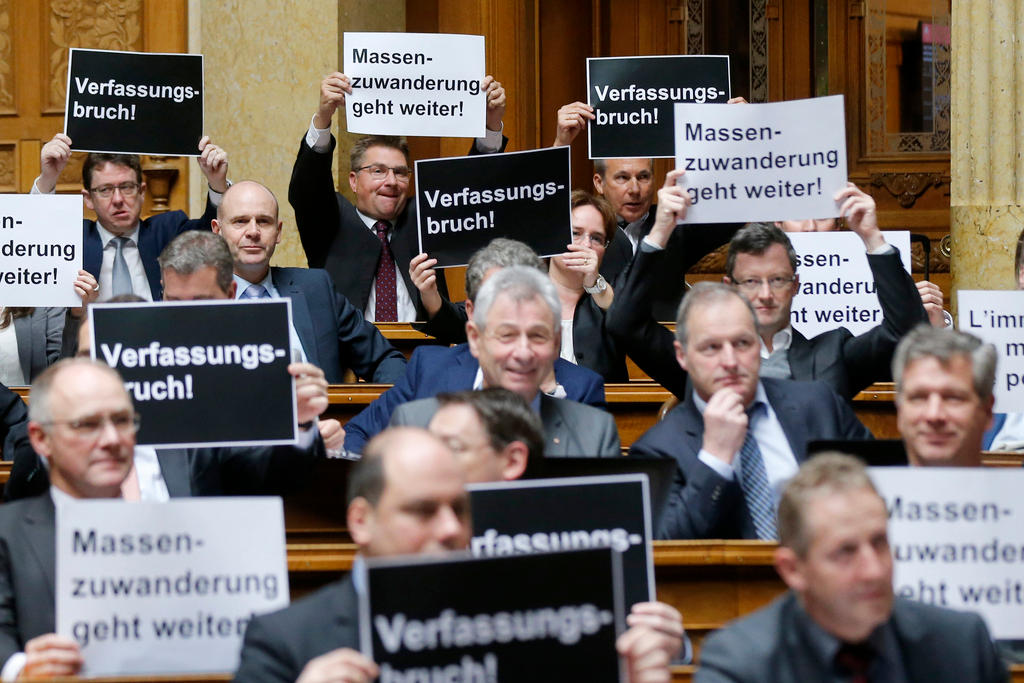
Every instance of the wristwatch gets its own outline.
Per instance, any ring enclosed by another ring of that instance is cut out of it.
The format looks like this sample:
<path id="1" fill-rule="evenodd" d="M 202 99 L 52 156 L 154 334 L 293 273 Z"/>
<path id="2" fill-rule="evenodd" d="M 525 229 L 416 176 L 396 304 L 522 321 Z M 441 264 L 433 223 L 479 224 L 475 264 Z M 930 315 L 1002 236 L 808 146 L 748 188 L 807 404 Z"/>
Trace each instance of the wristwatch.
<path id="1" fill-rule="evenodd" d="M 599 274 L 594 286 L 590 287 L 584 286 L 584 290 L 589 294 L 598 294 L 604 292 L 608 287 L 607 281 Z"/>

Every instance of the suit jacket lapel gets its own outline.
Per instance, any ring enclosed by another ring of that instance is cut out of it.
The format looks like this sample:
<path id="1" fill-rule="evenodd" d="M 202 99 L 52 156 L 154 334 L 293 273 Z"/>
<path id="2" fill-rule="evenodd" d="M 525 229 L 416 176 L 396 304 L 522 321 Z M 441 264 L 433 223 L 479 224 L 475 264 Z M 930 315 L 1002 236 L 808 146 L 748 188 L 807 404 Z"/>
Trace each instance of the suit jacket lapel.
<path id="1" fill-rule="evenodd" d="M 149 218 L 140 223 L 138 235 L 138 247 L 142 263 L 144 267 L 154 302 L 162 299 L 162 292 L 160 272 L 158 261 L 159 254 L 154 231 L 149 228 Z"/>
<path id="2" fill-rule="evenodd" d="M 54 598 L 56 549 L 55 510 L 52 498 L 48 491 L 34 499 L 30 504 L 26 504 L 23 519 L 23 530 L 33 555 L 37 562 L 52 605 Z"/>
<path id="3" fill-rule="evenodd" d="M 98 281 L 100 275 L 100 271 L 102 266 L 102 253 L 103 245 L 98 230 L 96 222 L 86 219 L 83 240 L 83 269 L 94 275 Z"/>
<path id="4" fill-rule="evenodd" d="M 471 353 L 467 343 L 455 348 L 459 350 L 455 355 L 455 364 L 448 369 L 439 369 L 442 373 L 441 391 L 459 391 L 472 389 L 479 365 L 478 361 Z"/>
<path id="5" fill-rule="evenodd" d="M 290 298 L 292 302 L 292 322 L 308 361 L 315 365 L 320 365 L 310 311 L 303 290 L 295 285 L 291 277 L 284 271 L 274 266 L 271 270 L 272 281 L 280 296 Z"/>
<path id="6" fill-rule="evenodd" d="M 160 468 L 162 477 L 171 497 L 187 497 L 192 494 L 191 487 L 190 459 L 187 451 L 183 449 L 155 449 Z"/>
<path id="7" fill-rule="evenodd" d="M 799 405 L 795 402 L 769 378 L 761 380 L 770 403 L 777 416 L 797 462 L 801 464 L 806 458 L 807 443 L 808 437 L 805 422 L 802 418 Z"/>
<path id="8" fill-rule="evenodd" d="M 540 413 L 544 431 L 545 447 L 544 451 L 546 456 L 587 455 L 583 453 L 569 453 L 570 441 L 575 441 L 571 431 L 567 429 L 558 399 L 542 394 L 540 398 Z"/>
<path id="9" fill-rule="evenodd" d="M 797 330 L 793 328 L 791 344 L 787 355 L 790 367 L 792 378 L 796 380 L 806 381 L 814 379 L 814 362 L 813 349 L 809 341 Z"/>

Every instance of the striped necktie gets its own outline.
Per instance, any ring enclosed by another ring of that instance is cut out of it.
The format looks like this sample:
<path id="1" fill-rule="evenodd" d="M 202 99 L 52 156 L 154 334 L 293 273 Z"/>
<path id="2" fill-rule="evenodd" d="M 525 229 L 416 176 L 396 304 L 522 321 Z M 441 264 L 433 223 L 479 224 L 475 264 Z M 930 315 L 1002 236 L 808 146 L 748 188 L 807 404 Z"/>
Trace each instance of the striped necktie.
<path id="1" fill-rule="evenodd" d="M 764 540 L 777 540 L 776 516 L 770 487 L 763 458 L 753 433 L 754 418 L 763 410 L 763 403 L 757 402 L 751 406 L 746 437 L 740 451 L 741 478 L 740 483 L 758 538 Z"/>

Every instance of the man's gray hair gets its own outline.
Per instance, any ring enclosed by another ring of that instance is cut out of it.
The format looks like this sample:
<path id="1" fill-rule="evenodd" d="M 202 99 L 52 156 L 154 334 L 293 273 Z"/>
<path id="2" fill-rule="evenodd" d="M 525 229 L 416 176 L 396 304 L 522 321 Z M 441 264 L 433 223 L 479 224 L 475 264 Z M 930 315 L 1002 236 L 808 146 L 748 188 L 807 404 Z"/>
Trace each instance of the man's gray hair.
<path id="1" fill-rule="evenodd" d="M 607 165 L 608 159 L 595 159 L 593 162 L 595 173 L 604 178 L 607 170 Z M 653 158 L 648 158 L 648 167 L 653 173 L 654 162 Z"/>
<path id="2" fill-rule="evenodd" d="M 821 453 L 805 462 L 784 488 L 780 500 L 777 514 L 780 545 L 791 549 L 801 558 L 805 557 L 812 540 L 808 531 L 808 521 L 805 517 L 806 509 L 813 498 L 824 495 L 830 495 L 852 491 L 868 490 L 879 495 L 863 463 L 855 457 L 837 452 L 831 451 Z"/>
<path id="3" fill-rule="evenodd" d="M 997 359 L 996 348 L 972 335 L 952 329 L 936 328 L 924 323 L 919 325 L 906 335 L 897 346 L 892 361 L 892 373 L 898 400 L 902 389 L 902 377 L 907 366 L 915 360 L 935 358 L 943 365 L 947 365 L 955 356 L 962 356 L 970 360 L 975 393 L 985 402 L 992 396 L 995 378 Z"/>
<path id="4" fill-rule="evenodd" d="M 474 302 L 487 272 L 495 268 L 504 268 L 514 266 L 526 266 L 534 268 L 542 273 L 547 273 L 542 261 L 533 249 L 521 241 L 504 238 L 495 238 L 486 246 L 475 252 L 470 258 L 466 269 L 465 284 L 467 299 Z"/>
<path id="5" fill-rule="evenodd" d="M 556 334 L 560 332 L 561 304 L 555 287 L 546 274 L 526 266 L 510 266 L 500 270 L 485 282 L 478 293 L 474 304 L 473 321 L 480 332 L 484 331 L 489 310 L 498 296 L 503 294 L 516 302 L 528 301 L 540 296 L 551 310 L 553 330 Z"/>
<path id="6" fill-rule="evenodd" d="M 62 359 L 47 368 L 35 379 L 30 388 L 28 412 L 29 420 L 45 425 L 53 421 L 53 416 L 50 395 L 59 374 L 72 367 L 83 366 L 90 366 L 101 372 L 109 374 L 116 379 L 118 385 L 123 385 L 123 380 L 117 371 L 102 362 L 95 361 L 87 357 Z"/>
<path id="7" fill-rule="evenodd" d="M 219 288 L 225 293 L 229 291 L 233 279 L 232 275 L 234 266 L 232 256 L 225 240 L 218 234 L 197 230 L 190 230 L 182 233 L 168 244 L 158 258 L 161 271 L 170 269 L 182 276 L 188 276 L 205 267 L 213 267 L 216 272 L 216 281 Z"/>
<path id="8" fill-rule="evenodd" d="M 720 282 L 701 281 L 695 284 L 691 289 L 686 292 L 678 309 L 676 319 L 676 338 L 682 347 L 686 347 L 689 334 L 687 320 L 693 308 L 716 304 L 733 297 L 741 300 L 750 312 L 756 331 L 757 325 L 756 314 L 750 302 L 739 294 L 733 287 Z"/>

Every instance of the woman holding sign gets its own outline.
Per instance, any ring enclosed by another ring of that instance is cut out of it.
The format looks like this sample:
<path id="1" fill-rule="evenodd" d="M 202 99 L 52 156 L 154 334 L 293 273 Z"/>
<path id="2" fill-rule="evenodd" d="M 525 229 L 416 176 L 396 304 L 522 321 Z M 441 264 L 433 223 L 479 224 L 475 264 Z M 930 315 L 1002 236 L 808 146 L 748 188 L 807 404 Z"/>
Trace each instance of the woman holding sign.
<path id="1" fill-rule="evenodd" d="M 70 310 L 75 319 L 70 330 L 65 334 L 66 309 L 61 307 L 7 307 L 0 305 L 0 384 L 7 386 L 20 386 L 29 385 L 37 375 L 64 355 L 73 350 L 73 346 L 65 346 L 65 339 L 73 345 L 76 338 L 77 320 L 84 310 L 84 306 Z M 86 305 L 97 298 L 98 288 L 94 277 L 82 269 L 74 284 L 75 291 Z"/>
<path id="2" fill-rule="evenodd" d="M 625 382 L 629 380 L 624 355 L 608 333 L 605 324 L 605 312 L 610 306 L 614 297 L 613 289 L 599 273 L 605 250 L 614 235 L 616 227 L 614 210 L 606 200 L 577 189 L 571 195 L 572 217 L 572 240 L 567 252 L 550 259 L 549 276 L 558 291 L 562 306 L 562 338 L 561 357 L 570 362 L 594 370 L 608 382 Z"/>

